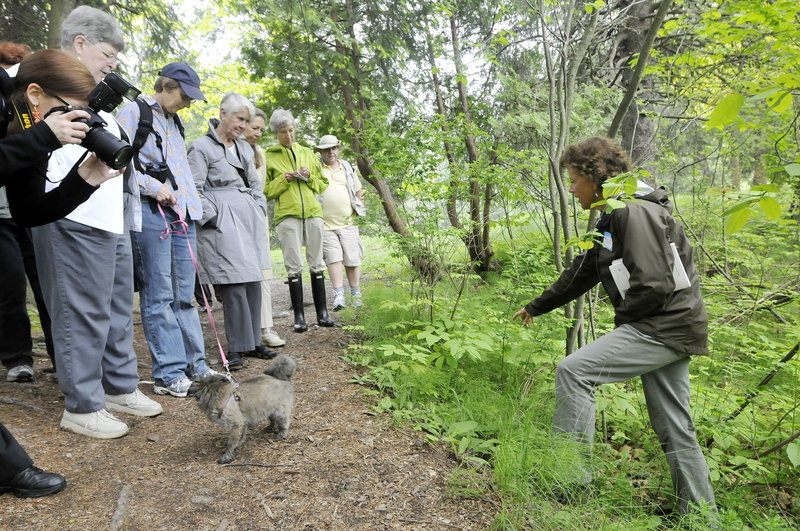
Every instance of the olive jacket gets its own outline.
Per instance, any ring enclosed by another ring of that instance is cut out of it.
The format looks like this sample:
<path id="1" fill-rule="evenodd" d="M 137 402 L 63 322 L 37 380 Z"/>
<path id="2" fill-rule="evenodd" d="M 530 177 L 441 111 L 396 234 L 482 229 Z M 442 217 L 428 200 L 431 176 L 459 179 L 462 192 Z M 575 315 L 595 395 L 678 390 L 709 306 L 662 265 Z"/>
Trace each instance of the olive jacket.
<path id="1" fill-rule="evenodd" d="M 690 355 L 708 354 L 708 320 L 700 289 L 699 277 L 692 261 L 693 250 L 682 227 L 671 214 L 672 208 L 664 189 L 660 188 L 600 217 L 595 229 L 603 234 L 602 242 L 578 256 L 551 286 L 524 308 L 533 316 L 541 315 L 573 300 L 601 282 L 615 308 L 615 325 L 629 324 L 641 332 L 654 338 L 681 354 Z M 674 258 L 670 243 L 674 243 L 691 286 L 677 291 L 673 275 Z M 620 259 L 629 274 L 629 286 L 624 297 L 610 270 L 613 261 Z"/>

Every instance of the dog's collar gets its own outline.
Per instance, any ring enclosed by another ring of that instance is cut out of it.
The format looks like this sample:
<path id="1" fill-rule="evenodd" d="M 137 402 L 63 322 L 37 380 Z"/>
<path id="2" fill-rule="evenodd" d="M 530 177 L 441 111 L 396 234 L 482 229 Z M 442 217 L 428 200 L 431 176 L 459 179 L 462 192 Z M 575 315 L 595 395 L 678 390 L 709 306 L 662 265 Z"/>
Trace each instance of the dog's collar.
<path id="1" fill-rule="evenodd" d="M 229 397 L 222 406 L 219 411 L 219 417 L 221 418 L 222 415 L 224 410 L 228 405 L 231 400 L 231 399 L 235 399 L 237 401 L 241 401 L 240 397 L 237 392 L 233 392 Z"/>

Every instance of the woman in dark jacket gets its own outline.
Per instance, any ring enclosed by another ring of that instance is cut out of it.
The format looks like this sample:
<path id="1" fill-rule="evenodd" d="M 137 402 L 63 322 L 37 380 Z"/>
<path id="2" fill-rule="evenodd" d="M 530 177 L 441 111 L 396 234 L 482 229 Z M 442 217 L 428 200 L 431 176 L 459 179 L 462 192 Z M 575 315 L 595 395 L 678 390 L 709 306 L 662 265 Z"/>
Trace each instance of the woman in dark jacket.
<path id="1" fill-rule="evenodd" d="M 105 181 L 120 174 L 111 170 L 93 155 L 80 165 L 73 168 L 64 180 L 61 187 L 45 192 L 48 155 L 63 145 L 80 143 L 88 130 L 87 124 L 71 120 L 90 117 L 85 111 L 66 109 L 64 105 L 87 106 L 87 98 L 95 85 L 93 77 L 80 61 L 64 52 L 55 50 L 43 50 L 28 57 L 21 63 L 15 80 L 9 80 L 3 70 L 0 83 L 8 96 L 5 103 L 10 116 L 9 122 L 0 125 L 0 136 L 7 134 L 0 155 L 0 165 L 3 169 L 0 186 L 6 185 L 13 219 L 21 226 L 32 226 L 46 224 L 61 218 L 87 199 Z"/>
<path id="2" fill-rule="evenodd" d="M 666 454 L 681 514 L 687 512 L 690 504 L 706 504 L 715 510 L 715 502 L 707 465 L 697 440 L 689 408 L 689 354 L 707 354 L 707 318 L 701 295 L 698 276 L 692 261 L 692 248 L 681 226 L 671 215 L 672 208 L 663 189 L 636 193 L 637 200 L 607 213 L 601 187 L 605 180 L 630 170 L 630 160 L 618 144 L 608 138 L 595 137 L 568 147 L 560 162 L 567 168 L 571 182 L 570 191 L 579 201 L 582 208 L 604 211 L 595 228 L 604 236 L 593 248 L 577 257 L 555 283 L 513 316 L 529 327 L 535 317 L 570 302 L 601 281 L 615 309 L 615 330 L 571 354 L 559 363 L 556 374 L 556 403 L 553 421 L 553 431 L 579 443 L 582 447 L 577 481 L 586 485 L 592 479 L 588 466 L 594 434 L 595 418 L 594 387 L 604 383 L 621 382 L 640 375 L 652 425 Z"/>
<path id="3" fill-rule="evenodd" d="M 25 206 L 25 219 L 32 224 L 46 223 L 67 214 L 88 197 L 102 181 L 108 169 L 94 161 L 80 168 L 76 168 L 70 178 L 70 186 L 44 193 L 47 160 L 50 152 L 66 144 L 78 144 L 85 136 L 88 126 L 73 119 L 89 117 L 85 111 L 58 112 L 43 118 L 53 107 L 63 104 L 52 96 L 56 94 L 82 104 L 94 86 L 92 77 L 79 61 L 62 52 L 47 53 L 32 60 L 43 61 L 45 76 L 40 76 L 26 64 L 14 92 L 14 84 L 0 68 L 0 87 L 4 103 L 10 107 L 8 116 L 11 123 L 0 122 L 0 137 L 4 137 L 8 129 L 14 134 L 0 141 L 0 186 L 7 185 L 16 191 L 19 205 Z M 0 422 L 0 494 L 11 491 L 18 497 L 37 497 L 56 493 L 65 487 L 66 479 L 59 474 L 47 472 L 33 465 L 33 461 L 8 430 Z M 55 66 L 62 67 L 66 64 L 69 69 L 55 85 L 59 88 L 48 86 L 47 81 L 59 76 Z M 64 84 L 65 77 L 76 81 L 74 85 Z"/>

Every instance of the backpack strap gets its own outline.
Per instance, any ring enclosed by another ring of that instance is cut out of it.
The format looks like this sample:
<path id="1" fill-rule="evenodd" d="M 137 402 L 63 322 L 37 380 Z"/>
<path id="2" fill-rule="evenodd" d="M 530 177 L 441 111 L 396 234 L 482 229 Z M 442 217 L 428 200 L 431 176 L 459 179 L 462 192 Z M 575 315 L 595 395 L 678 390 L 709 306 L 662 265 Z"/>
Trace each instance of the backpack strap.
<path id="1" fill-rule="evenodd" d="M 140 114 L 138 125 L 132 144 L 131 144 L 134 151 L 134 157 L 133 155 L 134 164 L 139 172 L 144 173 L 144 169 L 138 157 L 140 151 L 151 132 L 157 135 L 157 142 L 160 149 L 160 136 L 155 131 L 153 127 L 153 115 L 151 107 L 141 98 L 136 98 L 136 102 L 139 108 Z"/>

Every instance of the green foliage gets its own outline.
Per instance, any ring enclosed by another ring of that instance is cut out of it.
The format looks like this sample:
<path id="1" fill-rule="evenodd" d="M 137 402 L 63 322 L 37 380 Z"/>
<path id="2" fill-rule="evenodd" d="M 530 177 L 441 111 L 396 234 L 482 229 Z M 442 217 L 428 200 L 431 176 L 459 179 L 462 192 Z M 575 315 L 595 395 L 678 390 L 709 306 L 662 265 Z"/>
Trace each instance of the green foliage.
<path id="1" fill-rule="evenodd" d="M 480 279 L 462 269 L 423 290 L 412 277 L 392 277 L 391 286 L 371 284 L 364 293 L 370 311 L 357 313 L 364 342 L 352 348 L 351 359 L 368 369 L 358 380 L 375 399 L 375 410 L 390 412 L 394 419 L 424 433 L 429 441 L 448 445 L 466 473 L 483 476 L 481 489 L 499 492 L 504 502 L 495 522 L 497 528 L 584 528 L 582 517 L 587 511 L 597 515 L 595 528 L 659 528 L 665 521 L 647 512 L 672 497 L 669 473 L 659 442 L 651 430 L 639 381 L 601 386 L 596 395 L 598 422 L 594 461 L 596 472 L 588 500 L 574 506 L 562 504 L 564 498 L 583 499 L 584 493 L 570 484 L 577 449 L 550 437 L 554 368 L 563 355 L 565 319 L 555 312 L 538 318 L 530 330 L 509 321 L 509 316 L 554 279 L 546 236 L 531 230 L 530 216 L 521 215 L 508 218 L 516 237 L 497 240 L 496 255 L 502 266 L 498 272 Z M 799 359 L 788 363 L 737 419 L 725 420 L 798 337 L 797 298 L 779 311 L 790 320 L 785 326 L 739 316 L 744 305 L 741 296 L 710 286 L 705 295 L 711 322 L 711 356 L 692 360 L 693 415 L 698 436 L 705 450 L 724 528 L 789 529 L 800 517 L 795 504 L 800 443 L 792 440 L 779 451 L 761 455 L 800 429 Z M 760 233 L 738 232 L 739 246 L 728 251 L 731 263 L 742 262 L 729 273 L 743 280 L 757 268 L 765 285 L 773 282 L 794 293 L 781 278 L 791 278 L 797 238 L 787 247 L 787 237 L 795 225 L 762 222 L 752 228 Z M 787 496 L 779 507 L 769 493 L 743 486 L 764 483 Z M 595 309 L 598 322 L 611 323 L 610 310 L 603 303 Z M 694 516 L 682 521 L 689 528 L 703 528 L 702 517 Z M 703 230 L 721 230 L 720 218 L 701 219 L 710 226 Z M 755 301 L 765 295 L 764 288 L 752 288 Z M 468 279 L 461 294 L 461 278 Z"/>

